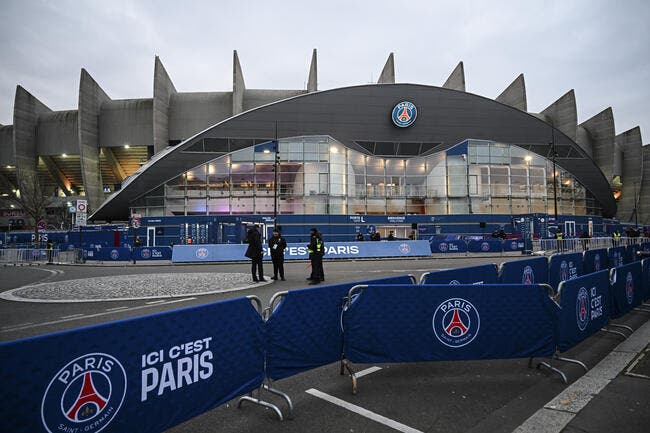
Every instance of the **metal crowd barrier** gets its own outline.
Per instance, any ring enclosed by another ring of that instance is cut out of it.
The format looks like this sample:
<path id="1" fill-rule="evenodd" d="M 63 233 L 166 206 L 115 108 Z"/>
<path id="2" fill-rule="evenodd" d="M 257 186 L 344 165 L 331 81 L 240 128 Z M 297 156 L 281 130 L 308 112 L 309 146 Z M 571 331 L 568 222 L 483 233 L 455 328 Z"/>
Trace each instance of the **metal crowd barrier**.
<path id="1" fill-rule="evenodd" d="M 11 264 L 23 264 L 46 263 L 77 263 L 79 255 L 79 250 L 70 250 L 62 251 L 58 249 L 52 249 L 52 250 L 36 248 L 23 248 L 19 249 L 0 249 L 0 263 Z"/>
<path id="2" fill-rule="evenodd" d="M 551 254 L 557 252 L 571 252 L 584 251 L 590 249 L 598 249 L 639 244 L 649 242 L 650 238 L 637 237 L 627 238 L 593 237 L 595 238 L 583 238 L 553 239 L 541 239 L 533 240 L 533 251 L 537 254 Z"/>

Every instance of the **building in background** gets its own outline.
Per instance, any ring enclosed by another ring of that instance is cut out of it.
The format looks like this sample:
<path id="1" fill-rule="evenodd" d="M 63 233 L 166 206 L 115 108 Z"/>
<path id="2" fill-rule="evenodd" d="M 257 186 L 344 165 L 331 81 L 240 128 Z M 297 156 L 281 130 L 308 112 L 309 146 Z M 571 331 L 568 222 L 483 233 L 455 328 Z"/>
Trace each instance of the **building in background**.
<path id="1" fill-rule="evenodd" d="M 37 181 L 46 194 L 60 197 L 54 207 L 63 209 L 78 196 L 87 199 L 93 222 L 127 221 L 132 213 L 148 217 L 179 217 L 253 215 L 268 216 L 331 215 L 516 215 L 530 213 L 604 217 L 648 224 L 650 219 L 650 176 L 644 176 L 644 159 L 650 157 L 638 127 L 616 135 L 611 107 L 578 125 L 575 95 L 571 90 L 540 113 L 528 113 L 524 78 L 521 74 L 494 100 L 466 92 L 462 61 L 441 87 L 395 83 L 393 54 L 389 56 L 377 84 L 317 91 L 317 57 L 314 49 L 305 90 L 247 90 L 236 51 L 233 57 L 233 89 L 227 92 L 178 93 L 158 57 L 154 61 L 153 99 L 112 100 L 85 70 L 81 71 L 78 110 L 53 112 L 18 85 L 14 107 L 14 125 L 0 126 L 0 196 L 8 197 L 24 182 Z M 3 203 L 3 215 L 15 215 L 20 211 Z"/>

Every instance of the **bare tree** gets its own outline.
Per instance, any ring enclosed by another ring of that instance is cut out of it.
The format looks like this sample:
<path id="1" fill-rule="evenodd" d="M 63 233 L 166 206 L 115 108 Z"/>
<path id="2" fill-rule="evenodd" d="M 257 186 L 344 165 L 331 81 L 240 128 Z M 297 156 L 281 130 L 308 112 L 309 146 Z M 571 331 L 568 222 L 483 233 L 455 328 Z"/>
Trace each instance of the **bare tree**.
<path id="1" fill-rule="evenodd" d="M 38 226 L 38 222 L 45 219 L 47 214 L 46 209 L 55 203 L 55 197 L 45 195 L 36 177 L 30 180 L 24 179 L 19 182 L 18 189 L 13 192 L 14 193 L 7 198 L 12 202 L 22 209 L 33 221 L 35 236 L 35 242 L 39 242 Z"/>

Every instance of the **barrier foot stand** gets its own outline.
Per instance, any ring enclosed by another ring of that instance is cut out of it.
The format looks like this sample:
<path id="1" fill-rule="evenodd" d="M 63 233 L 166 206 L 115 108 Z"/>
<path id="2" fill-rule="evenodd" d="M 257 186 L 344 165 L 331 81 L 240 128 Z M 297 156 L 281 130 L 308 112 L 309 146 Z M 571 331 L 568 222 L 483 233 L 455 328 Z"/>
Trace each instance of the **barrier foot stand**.
<path id="1" fill-rule="evenodd" d="M 621 336 L 625 341 L 628 337 L 625 334 L 619 331 L 611 330 L 604 327 L 600 329 L 600 331 L 617 335 Z"/>
<path id="2" fill-rule="evenodd" d="M 609 322 L 607 326 L 608 326 L 625 329 L 629 331 L 631 332 L 629 333 L 634 333 L 634 329 L 629 326 L 625 325 L 617 324 Z"/>
<path id="3" fill-rule="evenodd" d="M 558 374 L 561 378 L 561 379 L 564 384 L 568 384 L 568 380 L 565 374 L 560 370 L 552 366 L 552 358 L 548 363 L 546 362 L 542 362 L 538 363 L 537 368 L 544 367 L 548 369 L 552 372 Z"/>
<path id="4" fill-rule="evenodd" d="M 278 417 L 280 421 L 284 420 L 283 414 L 277 406 L 273 404 L 260 399 L 253 396 L 253 391 L 249 395 L 243 396 L 238 400 L 237 408 L 240 409 L 243 403 L 247 401 L 260 406 L 270 409 L 274 411 Z M 259 397 L 260 390 L 263 389 L 263 384 L 258 391 L 258 395 Z"/>
<path id="5" fill-rule="evenodd" d="M 564 362 L 576 364 L 582 367 L 585 371 L 585 373 L 589 371 L 588 367 L 582 361 L 575 359 L 561 357 L 556 353 L 553 358 Z"/>
<path id="6" fill-rule="evenodd" d="M 285 393 L 281 391 L 266 384 L 263 384 L 262 387 L 267 391 L 278 396 L 279 396 L 286 401 L 288 409 L 288 415 L 287 419 L 293 420 L 293 405 L 291 400 L 289 396 Z"/>
<path id="7" fill-rule="evenodd" d="M 355 395 L 357 394 L 357 378 L 355 373 L 350 363 L 347 359 L 343 358 L 341 361 L 340 371 L 340 375 L 344 375 L 346 370 L 347 371 L 352 381 L 352 394 Z"/>

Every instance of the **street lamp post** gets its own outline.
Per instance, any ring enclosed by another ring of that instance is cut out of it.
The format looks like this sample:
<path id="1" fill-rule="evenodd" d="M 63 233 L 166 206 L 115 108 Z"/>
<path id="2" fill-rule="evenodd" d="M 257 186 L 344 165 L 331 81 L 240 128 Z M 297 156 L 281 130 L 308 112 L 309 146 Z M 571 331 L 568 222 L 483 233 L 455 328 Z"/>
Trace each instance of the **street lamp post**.
<path id="1" fill-rule="evenodd" d="M 275 153 L 274 164 L 274 225 L 276 229 L 277 227 L 278 201 L 278 185 L 279 173 L 280 157 L 279 152 L 278 129 L 278 125 L 276 120 L 275 125 L 275 132 L 274 149 Z"/>
<path id="2" fill-rule="evenodd" d="M 557 205 L 557 182 L 556 159 L 557 155 L 555 145 L 554 132 L 554 128 L 552 128 L 552 134 L 551 149 L 552 153 L 553 173 L 553 184 L 554 206 L 554 217 L 557 225 L 558 212 Z"/>
<path id="3" fill-rule="evenodd" d="M 638 229 L 638 221 L 637 202 L 637 182 L 634 182 L 634 210 L 635 224 L 635 228 Z"/>

